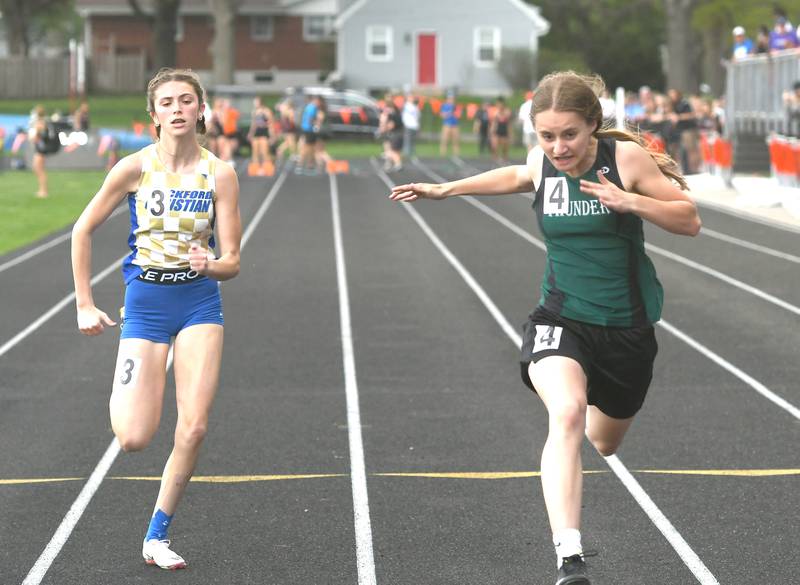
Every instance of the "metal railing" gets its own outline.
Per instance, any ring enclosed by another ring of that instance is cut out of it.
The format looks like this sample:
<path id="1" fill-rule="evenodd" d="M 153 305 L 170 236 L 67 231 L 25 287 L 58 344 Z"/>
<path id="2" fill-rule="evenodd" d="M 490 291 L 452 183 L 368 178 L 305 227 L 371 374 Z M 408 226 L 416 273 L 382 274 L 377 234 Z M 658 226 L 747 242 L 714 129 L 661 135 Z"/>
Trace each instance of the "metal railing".
<path id="1" fill-rule="evenodd" d="M 789 121 L 782 97 L 784 91 L 791 90 L 794 83 L 800 80 L 800 52 L 788 51 L 777 54 L 767 55 L 755 55 L 731 62 L 727 66 L 725 131 L 727 136 L 732 137 L 742 134 L 755 134 L 765 136 L 773 132 L 785 134 L 789 133 Z"/>

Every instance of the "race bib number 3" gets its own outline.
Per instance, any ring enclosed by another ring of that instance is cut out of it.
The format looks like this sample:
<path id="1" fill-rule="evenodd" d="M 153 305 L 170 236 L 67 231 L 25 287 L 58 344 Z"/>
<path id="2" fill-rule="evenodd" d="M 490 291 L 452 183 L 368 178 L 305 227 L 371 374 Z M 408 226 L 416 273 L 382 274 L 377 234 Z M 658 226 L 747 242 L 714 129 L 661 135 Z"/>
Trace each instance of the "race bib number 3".
<path id="1" fill-rule="evenodd" d="M 534 341 L 534 345 L 532 353 L 536 353 L 542 351 L 558 349 L 560 345 L 560 339 L 564 328 L 560 327 L 547 325 L 535 325 L 536 331 Z"/>
<path id="2" fill-rule="evenodd" d="M 147 207 L 149 214 L 153 217 L 164 217 L 170 206 L 169 196 L 169 192 L 163 189 L 156 188 L 152 190 L 147 198 Z"/>
<path id="3" fill-rule="evenodd" d="M 569 189 L 565 177 L 546 177 L 544 187 L 544 196 L 543 213 L 546 215 L 562 215 L 567 213 L 569 209 Z"/>
<path id="4" fill-rule="evenodd" d="M 120 356 L 114 376 L 113 388 L 131 388 L 135 387 L 138 376 L 141 369 L 142 359 L 137 357 Z"/>

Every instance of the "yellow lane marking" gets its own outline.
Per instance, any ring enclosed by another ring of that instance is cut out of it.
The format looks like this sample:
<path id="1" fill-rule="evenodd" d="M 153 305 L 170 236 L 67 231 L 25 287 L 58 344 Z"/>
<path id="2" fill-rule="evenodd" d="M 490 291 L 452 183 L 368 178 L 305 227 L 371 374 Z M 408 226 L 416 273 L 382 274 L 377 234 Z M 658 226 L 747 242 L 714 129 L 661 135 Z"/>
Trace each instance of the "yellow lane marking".
<path id="1" fill-rule="evenodd" d="M 51 478 L 29 479 L 0 479 L 0 485 L 34 484 L 35 483 L 48 483 L 83 480 L 86 478 L 75 477 L 73 478 Z"/>
<path id="2" fill-rule="evenodd" d="M 459 479 L 505 479 L 535 477 L 539 477 L 541 472 L 527 472 L 429 472 L 377 473 L 369 474 L 373 476 L 392 477 L 438 478 Z M 584 474 L 591 474 L 608 473 L 607 471 L 584 471 Z"/>
<path id="3" fill-rule="evenodd" d="M 393 477 L 447 479 L 478 479 L 483 480 L 540 477 L 541 471 L 510 471 L 508 472 L 390 472 L 368 474 L 373 477 Z M 800 469 L 737 469 L 665 470 L 633 470 L 633 473 L 657 475 L 677 475 L 747 477 L 770 477 L 800 475 Z M 245 475 L 195 476 L 190 481 L 198 483 L 234 483 L 314 479 L 349 477 L 347 474 L 294 474 L 292 475 Z M 87 479 L 80 477 L 66 477 L 63 478 L 0 479 L 0 485 L 16 485 L 81 481 Z M 161 476 L 111 476 L 110 480 L 133 481 L 161 481 Z M 608 474 L 608 470 L 584 470 L 583 474 Z"/>
<path id="4" fill-rule="evenodd" d="M 250 475 L 228 476 L 195 476 L 190 479 L 191 482 L 206 483 L 233 483 L 286 480 L 342 477 L 347 477 L 347 474 L 306 474 L 304 475 Z M 109 479 L 118 480 L 141 481 L 160 481 L 162 477 L 142 477 L 134 476 L 126 477 L 116 476 Z"/>
<path id="5" fill-rule="evenodd" d="M 745 469 L 743 470 L 640 470 L 636 473 L 656 474 L 687 475 L 720 476 L 747 477 L 784 476 L 791 475 L 800 475 L 800 469 Z"/>

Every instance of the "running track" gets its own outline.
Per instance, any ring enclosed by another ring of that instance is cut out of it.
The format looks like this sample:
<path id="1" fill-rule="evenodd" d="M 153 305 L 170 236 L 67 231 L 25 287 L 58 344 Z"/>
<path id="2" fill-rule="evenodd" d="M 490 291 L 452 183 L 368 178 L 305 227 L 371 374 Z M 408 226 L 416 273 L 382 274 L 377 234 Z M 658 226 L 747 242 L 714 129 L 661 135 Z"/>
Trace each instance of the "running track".
<path id="1" fill-rule="evenodd" d="M 366 160 L 352 161 L 350 175 L 308 177 L 282 172 L 272 179 L 241 179 L 245 243 L 240 277 L 222 285 L 227 329 L 220 388 L 199 466 L 171 530 L 175 549 L 187 558 L 189 570 L 173 573 L 143 565 L 139 549 L 174 429 L 174 393 L 168 395 L 160 432 L 145 453 L 119 455 L 109 427 L 107 402 L 117 343 L 116 330 L 94 339 L 81 336 L 75 326 L 68 239 L 13 262 L 38 244 L 0 258 L 0 584 L 129 584 L 422 585 L 552 584 L 554 559 L 538 477 L 538 458 L 546 433 L 546 411 L 519 380 L 517 343 L 520 325 L 536 303 L 544 256 L 529 199 L 525 195 L 397 205 L 386 198 L 390 183 L 458 177 L 480 165 L 458 161 L 423 161 L 389 177 Z M 800 410 L 799 234 L 703 208 L 705 233 L 693 239 L 672 236 L 649 225 L 646 236 L 667 296 L 663 323 L 657 330 L 660 352 L 649 397 L 618 455 L 607 460 L 585 447 L 584 547 L 601 553 L 589 562 L 595 585 L 761 584 L 766 580 L 790 583 L 799 576 Z M 95 235 L 95 300 L 108 314 L 116 314 L 123 290 L 117 262 L 125 252 L 126 213 L 111 218 Z"/>

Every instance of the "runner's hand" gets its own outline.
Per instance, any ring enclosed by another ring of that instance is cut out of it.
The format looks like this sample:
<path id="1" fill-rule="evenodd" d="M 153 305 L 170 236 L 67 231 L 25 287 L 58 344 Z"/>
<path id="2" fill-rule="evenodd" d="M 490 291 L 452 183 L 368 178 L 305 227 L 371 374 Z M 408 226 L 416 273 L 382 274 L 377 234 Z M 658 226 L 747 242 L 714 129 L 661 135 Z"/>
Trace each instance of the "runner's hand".
<path id="1" fill-rule="evenodd" d="M 112 321 L 107 314 L 93 306 L 88 308 L 78 309 L 77 315 L 78 327 L 81 333 L 86 335 L 93 336 L 99 335 L 104 331 L 106 326 L 111 327 L 115 326 L 116 322 Z"/>
<path id="2" fill-rule="evenodd" d="M 597 175 L 599 179 L 600 183 L 584 180 L 580 180 L 580 188 L 582 192 L 595 197 L 607 208 L 619 213 L 625 213 L 633 211 L 634 199 L 637 195 L 622 190 L 606 178 L 604 174 L 598 171 Z"/>
<path id="3" fill-rule="evenodd" d="M 201 274 L 206 274 L 211 260 L 216 259 L 213 255 L 197 244 L 191 244 L 189 251 L 189 261 L 191 269 Z"/>
<path id="4" fill-rule="evenodd" d="M 417 183 L 410 183 L 412 184 L 398 185 L 393 187 L 389 197 L 392 201 L 407 202 L 411 202 L 421 198 L 439 200 L 446 198 L 441 184 Z"/>

